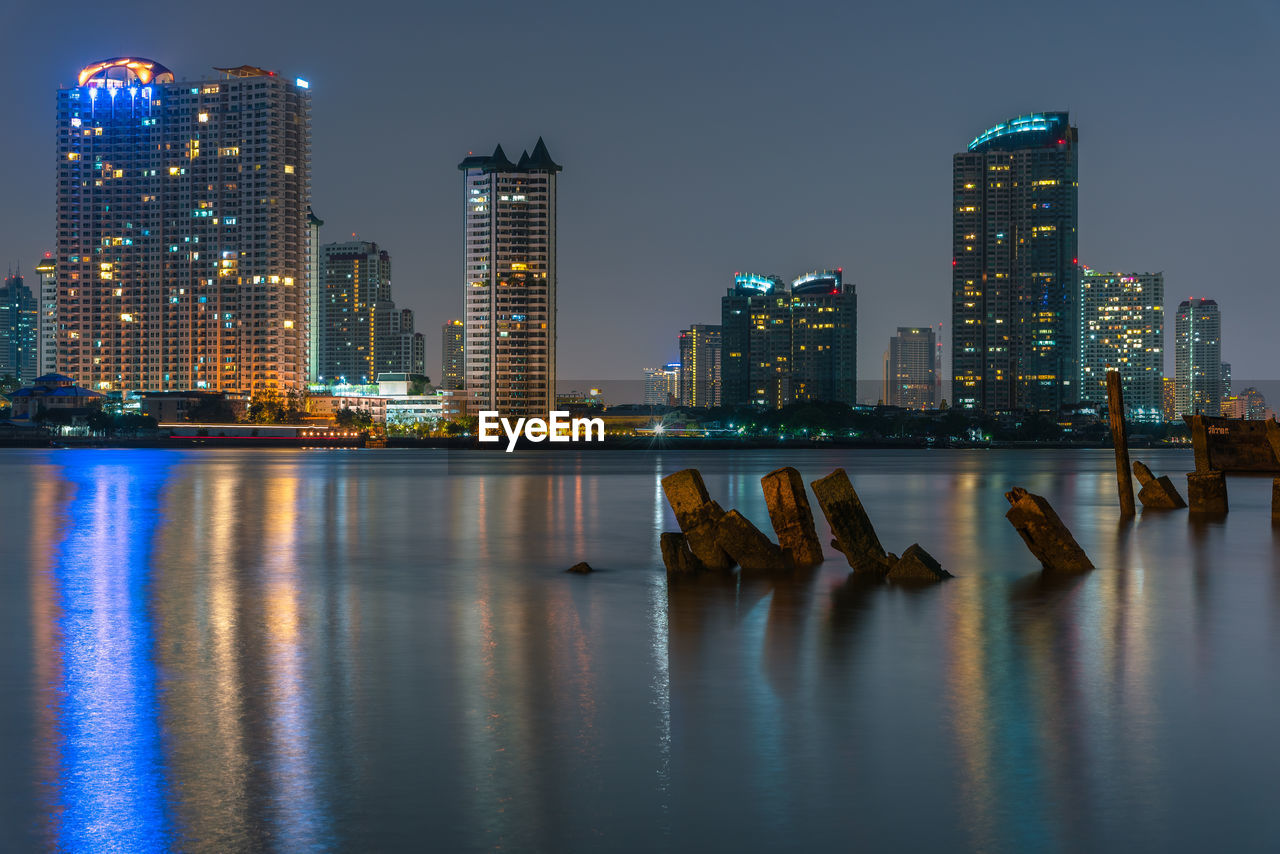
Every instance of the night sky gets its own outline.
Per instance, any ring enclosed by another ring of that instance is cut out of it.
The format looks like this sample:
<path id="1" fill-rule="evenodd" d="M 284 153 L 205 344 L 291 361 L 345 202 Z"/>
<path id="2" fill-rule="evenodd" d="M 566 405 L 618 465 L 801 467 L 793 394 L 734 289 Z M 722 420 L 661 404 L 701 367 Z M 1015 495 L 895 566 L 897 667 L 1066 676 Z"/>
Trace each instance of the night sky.
<path id="1" fill-rule="evenodd" d="M 1275 271 L 1280 173 L 1274 155 L 1280 136 L 1274 49 L 1280 42 L 1280 6 L 1271 0 L 1225 3 L 842 3 L 607 3 L 227 2 L 146 6 L 8 1 L 0 5 L 0 58 L 7 83 L 0 181 L 0 261 L 29 269 L 53 240 L 54 91 L 91 60 L 137 54 L 166 64 L 183 80 L 213 78 L 212 65 L 255 64 L 311 80 L 313 97 L 313 201 L 326 243 L 356 234 L 391 251 L 396 304 L 413 309 L 427 340 L 427 373 L 438 380 L 440 323 L 462 312 L 461 158 L 501 143 L 513 160 L 541 134 L 564 169 L 559 186 L 559 377 L 638 379 L 641 369 L 677 358 L 676 331 L 691 322 L 719 323 L 719 300 L 736 269 L 793 276 L 813 268 L 842 266 L 859 291 L 859 376 L 878 379 L 887 340 L 896 326 L 944 323 L 949 352 L 951 156 L 987 126 L 1023 112 L 1066 109 L 1080 129 L 1080 256 L 1093 268 L 1165 272 L 1167 305 L 1166 370 L 1172 375 L 1173 309 L 1189 295 L 1216 298 L 1223 309 L 1223 356 L 1238 379 L 1272 379 L 1280 292 Z"/>

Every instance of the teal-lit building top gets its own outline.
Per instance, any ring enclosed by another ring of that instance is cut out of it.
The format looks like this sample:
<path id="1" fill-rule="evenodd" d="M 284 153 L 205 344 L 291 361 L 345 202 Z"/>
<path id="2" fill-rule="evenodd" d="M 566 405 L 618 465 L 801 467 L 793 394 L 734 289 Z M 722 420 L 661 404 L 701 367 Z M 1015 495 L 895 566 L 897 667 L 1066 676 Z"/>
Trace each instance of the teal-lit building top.
<path id="1" fill-rule="evenodd" d="M 1075 141 L 1067 112 L 1043 112 L 1024 115 L 1009 119 L 985 130 L 968 144 L 968 152 L 994 151 L 1008 151 L 1020 149 L 1069 145 Z"/>

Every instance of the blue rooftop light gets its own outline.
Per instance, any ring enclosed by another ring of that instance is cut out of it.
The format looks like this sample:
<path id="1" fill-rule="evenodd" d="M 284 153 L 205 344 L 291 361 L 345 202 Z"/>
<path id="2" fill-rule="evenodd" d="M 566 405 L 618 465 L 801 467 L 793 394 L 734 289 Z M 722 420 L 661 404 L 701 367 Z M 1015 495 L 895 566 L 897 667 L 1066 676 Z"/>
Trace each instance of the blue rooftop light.
<path id="1" fill-rule="evenodd" d="M 989 128 L 972 140 L 967 147 L 971 151 L 991 141 L 1005 137 L 1026 133 L 1039 132 L 1047 132 L 1058 126 L 1065 126 L 1067 122 L 1067 113 L 1034 113 L 1013 118 Z"/>

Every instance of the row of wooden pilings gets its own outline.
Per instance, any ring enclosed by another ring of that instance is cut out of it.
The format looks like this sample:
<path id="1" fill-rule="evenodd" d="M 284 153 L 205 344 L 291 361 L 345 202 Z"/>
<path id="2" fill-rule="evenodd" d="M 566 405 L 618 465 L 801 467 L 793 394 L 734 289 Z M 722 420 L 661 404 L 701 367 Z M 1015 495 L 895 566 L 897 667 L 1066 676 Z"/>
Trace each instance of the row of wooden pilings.
<path id="1" fill-rule="evenodd" d="M 732 570 L 736 565 L 746 574 L 787 572 L 809 568 L 825 560 L 804 483 L 797 469 L 784 466 L 760 479 L 776 543 L 736 510 L 725 511 L 709 494 L 697 469 L 677 471 L 661 480 L 664 492 L 681 530 L 661 535 L 661 552 L 669 575 Z M 844 555 L 854 572 L 871 573 L 894 583 L 930 583 L 953 577 L 922 546 L 913 543 L 899 556 L 885 550 L 846 472 L 841 468 L 809 484 L 833 535 L 831 546 Z M 1095 567 L 1046 498 L 1014 486 L 1005 496 L 1011 507 L 1005 515 L 1044 570 L 1054 572 L 1081 572 Z M 1127 517 L 1137 513 L 1132 479 L 1135 475 L 1141 485 L 1136 497 L 1146 510 L 1175 510 L 1189 507 L 1168 476 L 1156 476 L 1143 462 L 1129 459 L 1120 374 L 1109 370 L 1107 380 L 1110 423 L 1115 453 L 1121 514 Z M 1220 516 L 1228 511 L 1225 475 L 1222 471 L 1202 470 L 1187 473 L 1190 513 Z M 1272 518 L 1280 522 L 1280 477 L 1273 481 Z"/>

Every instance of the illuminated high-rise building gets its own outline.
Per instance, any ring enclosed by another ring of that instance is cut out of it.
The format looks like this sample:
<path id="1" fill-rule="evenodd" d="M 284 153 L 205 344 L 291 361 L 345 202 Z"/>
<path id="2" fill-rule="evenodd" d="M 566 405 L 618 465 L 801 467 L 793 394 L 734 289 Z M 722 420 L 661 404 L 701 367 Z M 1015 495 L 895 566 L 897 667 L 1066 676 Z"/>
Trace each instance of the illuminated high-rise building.
<path id="1" fill-rule="evenodd" d="M 1178 415 L 1193 414 L 1219 416 L 1222 402 L 1221 320 L 1217 303 L 1210 299 L 1189 299 L 1179 304 L 1175 321 L 1175 405 Z"/>
<path id="2" fill-rule="evenodd" d="M 320 350 L 318 379 L 323 382 L 374 383 L 378 372 L 376 356 L 377 340 L 377 307 L 391 302 L 391 260 L 388 252 L 371 241 L 353 240 L 323 245 L 320 250 L 321 268 L 319 278 L 321 305 L 316 314 L 320 324 L 319 343 Z"/>
<path id="3" fill-rule="evenodd" d="M 680 363 L 668 363 L 665 367 L 645 369 L 644 404 L 648 406 L 671 406 L 678 405 L 680 401 L 679 392 L 680 388 L 679 384 L 681 369 Z"/>
<path id="4" fill-rule="evenodd" d="M 308 335 L 310 156 L 310 98 L 308 82 L 252 66 L 215 69 L 220 76 L 181 83 L 161 64 L 142 58 L 114 58 L 87 66 L 57 94 L 57 249 L 58 368 L 81 384 L 100 390 L 204 389 L 249 392 L 300 388 L 306 379 Z"/>
<path id="5" fill-rule="evenodd" d="M 1164 377 L 1162 381 L 1162 396 L 1161 400 L 1162 410 L 1162 416 L 1165 421 L 1173 421 L 1177 418 L 1176 397 L 1176 382 L 1174 378 L 1170 377 Z"/>
<path id="6" fill-rule="evenodd" d="M 689 328 L 680 332 L 678 339 L 680 356 L 679 401 L 681 406 L 707 408 L 721 405 L 722 340 L 720 326 L 704 324 L 692 324 Z"/>
<path id="7" fill-rule="evenodd" d="M 885 405 L 911 409 L 932 409 L 936 404 L 936 341 L 933 327 L 899 327 L 895 336 L 890 339 L 885 361 Z"/>
<path id="8" fill-rule="evenodd" d="M 466 398 L 470 411 L 493 410 L 515 417 L 544 416 L 555 407 L 557 258 L 556 253 L 556 185 L 561 166 L 553 161 L 541 137 L 530 154 L 526 152 L 513 164 L 498 145 L 491 156 L 469 155 L 458 165 L 463 174 L 464 220 Z"/>
<path id="9" fill-rule="evenodd" d="M 1164 335 L 1164 283 L 1162 273 L 1113 273 L 1084 269 L 1080 283 L 1081 325 L 1080 340 L 1080 401 L 1099 404 L 1107 401 L 1106 372 L 1113 367 L 1120 372 L 1127 417 L 1132 421 L 1163 421 Z"/>
<path id="10" fill-rule="evenodd" d="M 1020 116 L 987 129 L 953 157 L 953 277 L 952 402 L 957 407 L 993 412 L 1028 410 L 1056 413 L 1062 405 L 1077 402 L 1079 310 L 1077 259 L 1078 196 L 1077 131 L 1064 111 Z"/>
<path id="11" fill-rule="evenodd" d="M 814 271 L 798 277 L 789 286 L 777 276 L 735 273 L 734 285 L 722 299 L 722 401 L 723 405 L 780 408 L 799 401 L 856 402 L 856 341 L 857 299 L 854 284 L 844 282 L 842 269 Z"/>
<path id="12" fill-rule="evenodd" d="M 375 337 L 374 360 L 376 375 L 388 373 L 401 373 L 425 377 L 425 335 L 415 331 L 414 313 L 411 309 L 397 308 L 393 300 L 388 300 L 375 306 Z"/>
<path id="13" fill-rule="evenodd" d="M 36 295 L 39 301 L 38 338 L 39 362 L 39 376 L 56 373 L 58 369 L 57 350 L 58 340 L 57 331 L 57 286 L 56 263 L 51 252 L 46 252 L 44 258 L 36 265 L 35 271 L 40 279 Z"/>
<path id="14" fill-rule="evenodd" d="M 465 388 L 464 359 L 465 323 L 460 319 L 445 321 L 442 327 L 442 362 L 440 382 L 441 388 L 451 391 L 461 391 Z"/>
<path id="15" fill-rule="evenodd" d="M 15 273 L 8 276 L 0 287 L 0 377 L 11 376 L 21 385 L 29 385 L 39 374 L 39 319 L 38 300 L 25 283 L 25 277 Z"/>
<path id="16" fill-rule="evenodd" d="M 325 223 L 316 216 L 309 205 L 307 213 L 308 225 L 308 245 L 310 259 L 308 281 L 308 361 L 307 378 L 309 382 L 317 382 L 320 375 L 321 324 L 319 314 L 323 304 L 321 286 L 321 276 L 322 266 L 320 252 L 319 230 Z"/>

